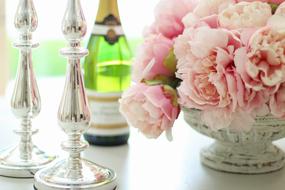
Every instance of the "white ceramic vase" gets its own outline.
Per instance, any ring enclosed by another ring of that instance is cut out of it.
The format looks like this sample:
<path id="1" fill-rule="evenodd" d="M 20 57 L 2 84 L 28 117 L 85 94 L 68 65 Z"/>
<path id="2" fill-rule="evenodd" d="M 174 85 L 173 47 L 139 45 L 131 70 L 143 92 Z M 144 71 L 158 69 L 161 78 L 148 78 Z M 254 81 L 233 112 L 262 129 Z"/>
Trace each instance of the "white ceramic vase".
<path id="1" fill-rule="evenodd" d="M 201 120 L 201 111 L 193 109 L 183 109 L 185 121 L 193 128 L 200 133 L 217 140 L 208 147 L 201 150 L 201 160 L 203 164 L 213 169 L 226 172 L 248 174 L 258 174 L 272 172 L 281 169 L 284 165 L 285 155 L 283 151 L 271 142 L 285 137 L 285 120 L 277 119 L 270 115 L 263 117 L 257 117 L 251 131 L 238 133 L 226 129 L 215 131 L 203 124 Z"/>

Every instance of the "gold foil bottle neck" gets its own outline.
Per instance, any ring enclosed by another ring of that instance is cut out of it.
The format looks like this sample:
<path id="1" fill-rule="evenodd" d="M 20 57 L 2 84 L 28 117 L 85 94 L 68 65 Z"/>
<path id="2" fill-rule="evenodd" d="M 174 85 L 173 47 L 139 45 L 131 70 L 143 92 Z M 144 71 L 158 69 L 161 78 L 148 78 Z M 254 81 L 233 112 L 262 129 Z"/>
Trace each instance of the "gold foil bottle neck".
<path id="1" fill-rule="evenodd" d="M 117 0 L 100 0 L 99 5 L 99 7 L 96 19 L 96 23 L 104 23 L 107 17 L 112 16 L 114 16 L 118 22 L 119 24 L 120 22 L 120 17 L 119 13 L 118 4 Z"/>

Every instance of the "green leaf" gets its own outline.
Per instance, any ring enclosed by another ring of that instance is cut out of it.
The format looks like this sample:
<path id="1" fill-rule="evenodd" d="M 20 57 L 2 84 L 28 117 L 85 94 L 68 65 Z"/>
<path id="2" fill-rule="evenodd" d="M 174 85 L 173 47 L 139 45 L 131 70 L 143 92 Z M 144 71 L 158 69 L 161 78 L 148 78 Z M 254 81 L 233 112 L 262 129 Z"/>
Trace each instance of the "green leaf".
<path id="1" fill-rule="evenodd" d="M 147 84 L 149 86 L 162 85 L 163 83 L 163 81 L 157 80 L 144 80 L 143 82 Z"/>
<path id="2" fill-rule="evenodd" d="M 170 72 L 175 73 L 177 69 L 176 70 L 177 61 L 176 57 L 174 53 L 174 49 L 172 48 L 169 52 L 169 53 L 164 59 L 163 63 L 164 65 Z"/>
<path id="3" fill-rule="evenodd" d="M 181 81 L 181 80 L 177 78 L 174 76 L 169 77 L 161 75 L 157 75 L 157 76 L 150 80 L 143 80 L 142 82 L 147 84 L 148 85 L 152 86 L 153 85 L 168 85 L 175 89 L 178 87 Z"/>
<path id="4" fill-rule="evenodd" d="M 272 14 L 274 14 L 275 13 L 279 5 L 274 3 L 267 3 L 271 6 Z"/>

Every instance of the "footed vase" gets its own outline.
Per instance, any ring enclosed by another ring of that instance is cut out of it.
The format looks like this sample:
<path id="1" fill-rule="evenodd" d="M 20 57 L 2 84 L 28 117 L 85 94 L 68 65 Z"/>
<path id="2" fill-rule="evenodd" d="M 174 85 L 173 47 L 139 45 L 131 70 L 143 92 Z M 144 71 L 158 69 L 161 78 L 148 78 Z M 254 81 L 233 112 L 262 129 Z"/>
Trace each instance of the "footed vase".
<path id="1" fill-rule="evenodd" d="M 284 165 L 285 155 L 282 150 L 271 142 L 285 137 L 285 120 L 276 118 L 271 115 L 260 117 L 256 117 L 255 122 L 252 128 L 249 132 L 236 132 L 229 130 L 231 129 L 213 130 L 201 122 L 201 111 L 194 109 L 183 109 L 185 121 L 194 129 L 200 133 L 216 140 L 215 142 L 208 147 L 201 150 L 200 158 L 203 164 L 213 169 L 226 172 L 246 174 L 259 174 L 271 172 L 281 169 Z"/>

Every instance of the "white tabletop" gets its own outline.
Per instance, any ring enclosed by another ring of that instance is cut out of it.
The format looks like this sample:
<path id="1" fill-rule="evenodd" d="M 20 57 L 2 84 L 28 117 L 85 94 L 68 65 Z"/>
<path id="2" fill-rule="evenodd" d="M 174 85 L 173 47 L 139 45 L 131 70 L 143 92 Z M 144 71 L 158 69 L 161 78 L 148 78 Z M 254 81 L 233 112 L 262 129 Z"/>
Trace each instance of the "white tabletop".
<path id="1" fill-rule="evenodd" d="M 91 146 L 83 153 L 83 157 L 100 164 L 114 169 L 118 175 L 119 190 L 285 190 L 285 169 L 273 173 L 261 175 L 241 175 L 218 172 L 207 168 L 202 165 L 199 160 L 199 149 L 210 144 L 212 140 L 199 134 L 193 130 L 180 118 L 175 124 L 173 132 L 174 138 L 173 142 L 168 142 L 164 136 L 156 140 L 151 140 L 147 139 L 135 130 L 131 130 L 131 137 L 128 145 L 111 148 Z M 44 149 L 55 154 L 64 155 L 60 148 L 60 142 L 65 139 L 65 136 L 60 130 L 57 124 L 56 115 L 62 91 L 63 80 L 57 80 L 57 87 L 51 88 L 54 79 L 41 80 L 40 84 L 40 88 L 42 99 L 42 113 L 34 120 L 34 127 L 40 128 L 40 132 L 34 138 L 35 143 Z M 17 136 L 12 133 L 13 129 L 18 127 L 18 122 L 11 113 L 9 107 L 9 98 L 1 98 L 0 103 L 0 148 L 4 148 L 10 145 L 17 142 Z M 0 177 L 0 190 L 32 190 L 33 179 L 17 179 Z M 285 140 L 281 140 L 275 143 L 285 150 Z"/>

